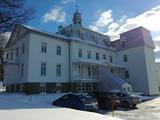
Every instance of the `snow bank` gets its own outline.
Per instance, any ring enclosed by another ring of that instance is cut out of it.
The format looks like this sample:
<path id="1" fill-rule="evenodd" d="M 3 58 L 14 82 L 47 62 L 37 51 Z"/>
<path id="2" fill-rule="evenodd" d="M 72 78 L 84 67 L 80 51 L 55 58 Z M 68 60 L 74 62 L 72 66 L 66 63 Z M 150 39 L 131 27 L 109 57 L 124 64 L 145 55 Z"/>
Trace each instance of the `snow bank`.
<path id="1" fill-rule="evenodd" d="M 99 114 L 99 113 L 88 112 L 84 111 L 75 110 L 67 108 L 56 107 L 51 105 L 52 101 L 63 95 L 64 94 L 54 94 L 40 95 L 36 95 L 28 96 L 21 94 L 10 94 L 0 93 L 0 119 L 5 120 L 121 120 L 121 119 L 109 116 Z"/>

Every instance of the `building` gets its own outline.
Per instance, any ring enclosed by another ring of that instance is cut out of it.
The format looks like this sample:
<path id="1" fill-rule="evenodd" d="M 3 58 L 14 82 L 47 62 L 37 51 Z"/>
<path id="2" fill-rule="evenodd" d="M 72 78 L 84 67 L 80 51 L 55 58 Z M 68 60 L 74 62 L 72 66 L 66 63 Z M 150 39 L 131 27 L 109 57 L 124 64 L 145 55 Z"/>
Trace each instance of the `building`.
<path id="1" fill-rule="evenodd" d="M 149 31 L 143 27 L 139 27 L 121 34 L 120 35 L 120 39 L 112 42 L 109 36 L 98 33 L 85 28 L 82 25 L 82 20 L 80 12 L 77 9 L 73 16 L 73 23 L 67 27 L 59 26 L 57 33 L 49 33 L 37 30 L 26 25 L 16 24 L 13 30 L 6 48 L 8 52 L 6 59 L 5 70 L 5 77 L 6 91 L 11 92 L 41 93 L 45 92 L 49 93 L 56 92 L 80 92 L 103 91 L 117 89 L 129 92 L 131 91 L 140 92 L 150 95 L 160 94 L 158 76 L 156 73 L 155 58 L 153 49 L 155 48 Z"/>

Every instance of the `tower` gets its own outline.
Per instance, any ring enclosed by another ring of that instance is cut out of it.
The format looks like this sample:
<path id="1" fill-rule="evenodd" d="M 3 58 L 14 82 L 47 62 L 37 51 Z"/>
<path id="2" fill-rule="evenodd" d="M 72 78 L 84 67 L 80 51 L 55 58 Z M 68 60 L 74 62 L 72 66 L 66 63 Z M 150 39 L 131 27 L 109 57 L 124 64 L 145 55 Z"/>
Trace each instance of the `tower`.
<path id="1" fill-rule="evenodd" d="M 76 11 L 73 16 L 73 23 L 77 25 L 80 25 L 81 27 L 82 19 L 81 14 L 78 10 L 78 6 L 76 4 Z"/>

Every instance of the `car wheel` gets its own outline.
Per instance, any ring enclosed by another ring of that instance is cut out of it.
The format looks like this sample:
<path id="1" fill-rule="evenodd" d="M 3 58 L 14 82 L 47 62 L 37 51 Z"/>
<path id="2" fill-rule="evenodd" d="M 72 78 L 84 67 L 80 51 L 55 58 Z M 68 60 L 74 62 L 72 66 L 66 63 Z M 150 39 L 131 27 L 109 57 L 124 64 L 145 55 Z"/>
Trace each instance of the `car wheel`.
<path id="1" fill-rule="evenodd" d="M 135 106 L 137 105 L 132 105 L 133 108 L 137 107 Z"/>
<path id="2" fill-rule="evenodd" d="M 129 107 L 129 103 L 126 101 L 124 101 L 122 105 L 124 106 L 122 107 L 127 107 L 125 108 Z"/>

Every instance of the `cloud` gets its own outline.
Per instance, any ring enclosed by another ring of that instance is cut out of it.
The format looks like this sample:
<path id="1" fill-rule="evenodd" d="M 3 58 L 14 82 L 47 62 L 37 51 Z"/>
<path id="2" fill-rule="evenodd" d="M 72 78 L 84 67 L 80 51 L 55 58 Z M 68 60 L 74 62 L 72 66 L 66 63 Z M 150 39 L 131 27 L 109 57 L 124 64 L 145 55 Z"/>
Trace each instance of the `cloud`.
<path id="1" fill-rule="evenodd" d="M 160 31 L 160 22 L 159 24 L 160 18 L 160 5 L 156 7 L 155 7 L 150 10 L 143 13 L 137 16 L 130 18 L 129 19 L 126 15 L 122 16 L 119 20 L 114 20 L 114 18 L 112 16 L 112 10 L 104 11 L 101 13 L 99 18 L 88 27 L 91 28 L 91 29 L 105 34 L 113 36 L 117 36 L 118 38 L 118 34 L 119 34 L 126 31 L 133 29 L 137 27 L 142 26 L 148 29 L 153 32 L 157 32 Z M 160 36 L 160 34 L 156 36 Z"/>
<path id="2" fill-rule="evenodd" d="M 62 0 L 61 3 L 63 4 L 67 4 L 73 2 L 75 2 L 75 0 Z"/>
<path id="3" fill-rule="evenodd" d="M 158 42 L 159 41 L 160 43 L 160 35 L 157 36 L 152 39 L 156 42 Z"/>
<path id="4" fill-rule="evenodd" d="M 112 13 L 112 11 L 110 10 L 106 11 L 105 11 L 101 13 L 98 19 L 99 20 L 96 20 L 93 24 L 89 26 L 89 28 L 95 31 L 103 32 L 103 30 L 109 23 L 113 22 Z"/>
<path id="5" fill-rule="evenodd" d="M 63 10 L 62 7 L 58 6 L 53 6 L 53 9 L 47 12 L 42 18 L 42 22 L 45 23 L 50 21 L 59 22 L 64 22 L 66 18 L 66 14 Z"/>
<path id="6" fill-rule="evenodd" d="M 126 19 L 124 24 L 120 26 L 120 28 L 118 30 L 119 33 L 132 29 L 139 26 L 142 26 L 148 29 L 153 32 L 159 31 L 160 29 L 160 25 L 159 23 L 160 19 L 159 15 L 160 17 L 160 6 L 156 6 L 158 7 L 152 8 L 152 9 L 141 14 L 137 16 L 132 18 L 128 18 Z"/>

